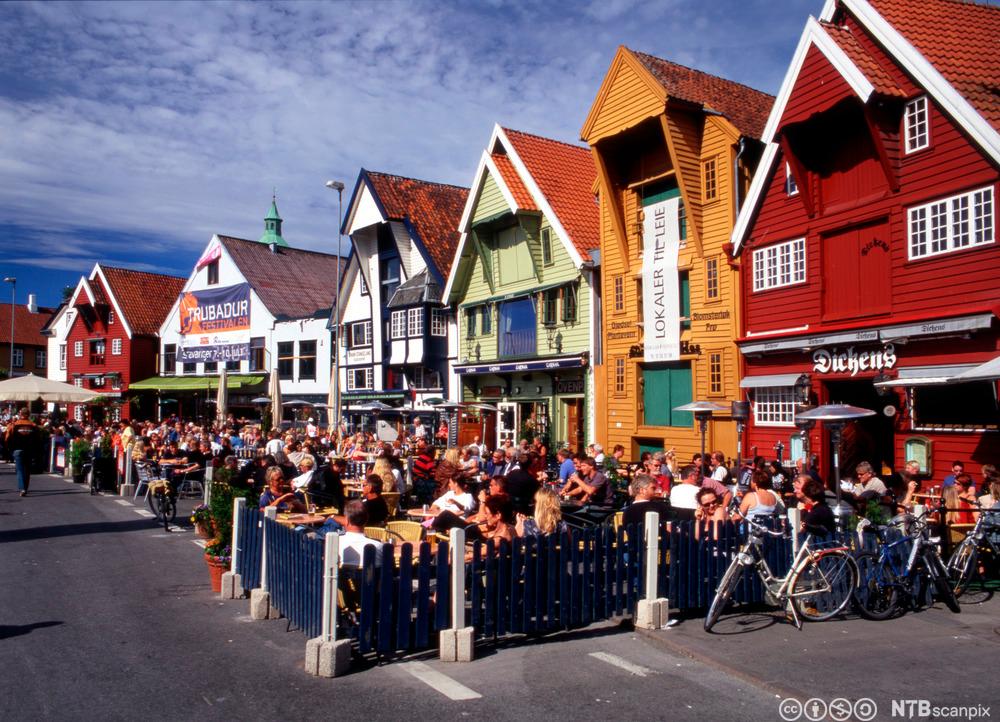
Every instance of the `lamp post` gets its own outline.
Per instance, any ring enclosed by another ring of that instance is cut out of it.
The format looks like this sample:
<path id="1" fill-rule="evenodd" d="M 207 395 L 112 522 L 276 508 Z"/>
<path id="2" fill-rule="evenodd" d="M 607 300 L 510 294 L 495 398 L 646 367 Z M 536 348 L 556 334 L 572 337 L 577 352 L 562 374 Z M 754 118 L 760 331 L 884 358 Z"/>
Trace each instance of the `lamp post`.
<path id="1" fill-rule="evenodd" d="M 712 416 L 713 412 L 727 410 L 729 407 L 707 401 L 697 401 L 673 408 L 677 411 L 684 411 L 693 412 L 695 417 L 698 422 L 701 438 L 701 472 L 704 476 L 705 464 L 706 438 L 708 423 Z"/>
<path id="2" fill-rule="evenodd" d="M 11 284 L 11 307 L 10 311 L 11 315 L 10 345 L 9 372 L 9 378 L 14 378 L 14 342 L 15 320 L 15 301 L 16 277 L 4 277 L 4 282 Z"/>
<path id="3" fill-rule="evenodd" d="M 346 185 L 342 181 L 330 180 L 325 183 L 327 188 L 338 192 L 338 225 L 337 272 L 336 286 L 334 302 L 335 330 L 334 337 L 334 357 L 333 394 L 334 408 L 332 412 L 338 434 L 340 429 L 341 409 L 339 375 L 339 360 L 341 341 L 341 321 L 339 309 L 339 298 L 341 291 L 341 264 L 343 215 L 342 210 L 342 195 Z"/>

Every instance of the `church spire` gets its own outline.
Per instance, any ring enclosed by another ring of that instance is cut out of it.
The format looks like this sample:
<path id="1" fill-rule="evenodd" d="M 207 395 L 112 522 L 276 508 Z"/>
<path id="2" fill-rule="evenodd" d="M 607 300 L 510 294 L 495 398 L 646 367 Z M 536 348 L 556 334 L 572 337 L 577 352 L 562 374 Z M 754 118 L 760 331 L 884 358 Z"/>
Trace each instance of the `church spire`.
<path id="1" fill-rule="evenodd" d="M 270 208 L 265 218 L 265 232 L 259 240 L 259 242 L 270 245 L 274 244 L 287 247 L 289 245 L 283 238 L 281 234 L 282 228 L 282 219 L 279 214 L 276 204 L 276 194 L 273 194 Z"/>

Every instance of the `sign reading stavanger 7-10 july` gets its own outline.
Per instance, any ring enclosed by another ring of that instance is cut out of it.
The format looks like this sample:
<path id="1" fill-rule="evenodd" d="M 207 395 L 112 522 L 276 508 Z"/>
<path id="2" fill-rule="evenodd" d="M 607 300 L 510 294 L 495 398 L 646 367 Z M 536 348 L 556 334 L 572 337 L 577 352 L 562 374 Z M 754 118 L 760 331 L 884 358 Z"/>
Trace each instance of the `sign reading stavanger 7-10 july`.
<path id="1" fill-rule="evenodd" d="M 181 295 L 179 312 L 181 340 L 177 358 L 182 362 L 219 362 L 248 360 L 250 353 L 250 286 L 246 283 L 223 288 L 186 292 Z"/>

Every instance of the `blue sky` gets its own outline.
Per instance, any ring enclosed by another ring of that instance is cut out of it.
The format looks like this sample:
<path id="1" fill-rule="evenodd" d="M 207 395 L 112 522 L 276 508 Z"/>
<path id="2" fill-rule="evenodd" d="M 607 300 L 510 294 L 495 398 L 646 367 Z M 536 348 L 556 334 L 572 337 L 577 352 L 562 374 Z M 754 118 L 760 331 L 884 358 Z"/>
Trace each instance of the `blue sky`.
<path id="1" fill-rule="evenodd" d="M 0 211 L 7 239 L 0 247 L 0 274 L 16 276 L 19 303 L 34 291 L 42 303 L 57 304 L 61 291 L 99 262 L 186 276 L 213 232 L 258 239 L 274 186 L 286 236 L 292 246 L 331 251 L 336 248 L 337 194 L 324 188 L 326 179 L 343 179 L 350 191 L 361 167 L 467 186 L 494 123 L 574 142 L 617 46 L 621 44 L 776 93 L 807 16 L 819 14 L 823 0 L 595 0 L 588 2 L 476 2 L 130 3 L 2 3 L 0 7 Z"/>

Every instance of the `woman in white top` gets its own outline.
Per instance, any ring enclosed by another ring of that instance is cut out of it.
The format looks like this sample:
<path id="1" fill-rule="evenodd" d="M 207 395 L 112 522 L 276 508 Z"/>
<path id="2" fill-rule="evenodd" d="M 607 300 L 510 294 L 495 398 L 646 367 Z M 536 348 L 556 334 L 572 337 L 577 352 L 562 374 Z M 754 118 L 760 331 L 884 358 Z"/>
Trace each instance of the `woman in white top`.
<path id="1" fill-rule="evenodd" d="M 754 520 L 758 517 L 769 516 L 775 513 L 780 503 L 779 499 L 772 489 L 772 479 L 766 471 L 756 469 L 751 476 L 751 491 L 744 495 L 739 511 L 740 516 L 744 518 Z"/>
<path id="2" fill-rule="evenodd" d="M 450 511 L 462 516 L 472 511 L 475 507 L 475 500 L 472 494 L 466 491 L 464 479 L 452 478 L 449 482 L 447 491 L 433 502 L 430 511 L 437 513 L 444 511 Z"/>

